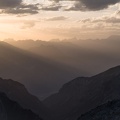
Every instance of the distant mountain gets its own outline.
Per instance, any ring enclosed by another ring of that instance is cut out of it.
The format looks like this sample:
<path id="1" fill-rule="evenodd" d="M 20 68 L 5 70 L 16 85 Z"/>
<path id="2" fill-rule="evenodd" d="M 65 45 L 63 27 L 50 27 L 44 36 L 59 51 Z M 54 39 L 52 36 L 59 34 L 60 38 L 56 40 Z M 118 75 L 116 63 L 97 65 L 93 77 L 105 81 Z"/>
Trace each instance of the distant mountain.
<path id="1" fill-rule="evenodd" d="M 70 80 L 78 76 L 91 76 L 95 74 L 97 74 L 107 69 L 120 64 L 120 57 L 119 53 L 120 49 L 120 37 L 118 36 L 112 36 L 110 37 L 105 39 L 101 39 L 91 40 L 92 39 L 84 40 L 78 40 L 74 38 L 74 39 L 62 41 L 43 41 L 37 40 L 35 41 L 31 40 L 27 40 L 9 41 L 9 43 L 18 48 L 21 48 L 25 53 L 25 51 L 31 55 L 29 56 L 34 55 L 31 59 L 30 57 L 25 57 L 26 55 L 25 54 L 20 57 L 19 53 L 17 53 L 11 58 L 13 59 L 14 58 L 15 60 L 10 67 L 8 67 L 5 69 L 1 69 L 1 76 L 11 78 L 21 82 L 26 85 L 27 88 L 31 90 L 32 88 L 32 93 L 33 93 L 41 98 L 44 98 L 52 93 L 54 93 L 58 91 L 61 86 Z M 41 60 L 37 61 L 36 60 L 35 56 L 36 56 Z M 17 63 L 14 65 L 20 65 L 15 68 L 13 63 Z M 10 55 L 11 53 L 9 49 L 10 54 L 6 56 L 12 57 Z M 4 66 L 6 65 L 9 66 L 9 64 L 5 63 Z M 13 69 L 11 70 L 11 72 L 9 68 Z M 15 58 L 19 58 L 19 60 L 17 59 Z M 4 73 L 3 75 L 2 73 L 3 71 Z"/>
<path id="2" fill-rule="evenodd" d="M 66 81 L 78 75 L 78 71 L 77 73 L 76 70 L 71 67 L 67 65 L 56 62 L 54 60 L 50 60 L 47 58 L 42 57 L 29 52 L 28 51 L 17 48 L 9 44 L 4 42 L 0 42 L 0 76 L 3 78 L 10 78 L 20 82 L 23 83 L 32 94 L 36 95 L 40 98 L 44 98 L 44 97 L 49 95 L 49 94 L 53 93 L 58 90 L 61 85 L 64 84 L 65 79 Z"/>
<path id="3" fill-rule="evenodd" d="M 27 90 L 24 85 L 18 82 L 14 81 L 10 79 L 4 79 L 0 78 L 0 92 L 2 92 L 6 94 L 11 100 L 15 101 L 23 107 L 23 108 L 32 110 L 33 112 L 37 114 L 42 118 L 44 118 L 44 120 L 49 118 L 50 117 L 47 110 L 40 100 L 36 97 L 30 94 Z"/>
<path id="4" fill-rule="evenodd" d="M 40 118 L 39 117 L 39 116 L 35 114 L 30 110 L 24 109 L 16 102 L 9 99 L 5 94 L 1 93 L 0 94 L 0 120 L 44 120 Z"/>
<path id="5" fill-rule="evenodd" d="M 120 66 L 117 66 L 97 75 L 90 77 L 80 77 L 73 80 L 67 83 L 60 89 L 58 93 L 52 95 L 43 101 L 53 114 L 55 120 L 74 120 L 78 118 L 81 114 L 85 113 L 94 108 L 102 104 L 115 99 L 120 99 Z"/>
<path id="6" fill-rule="evenodd" d="M 119 120 L 120 118 L 120 100 L 115 100 L 113 101 L 112 101 L 97 107 L 94 109 L 82 115 L 76 120 Z"/>
<path id="7" fill-rule="evenodd" d="M 21 40 L 9 42 L 11 44 L 19 48 L 21 48 L 30 52 L 54 61 L 58 62 L 62 64 L 65 64 L 72 67 L 72 69 L 77 69 L 76 73 L 78 73 L 82 75 L 89 76 L 96 74 L 105 70 L 106 69 L 117 65 L 120 64 L 120 58 L 119 54 L 120 48 L 120 36 L 113 35 L 105 39 L 93 39 L 82 40 L 82 37 L 80 40 L 75 38 L 61 41 L 44 41 L 36 40 L 38 41 L 28 40 Z"/>

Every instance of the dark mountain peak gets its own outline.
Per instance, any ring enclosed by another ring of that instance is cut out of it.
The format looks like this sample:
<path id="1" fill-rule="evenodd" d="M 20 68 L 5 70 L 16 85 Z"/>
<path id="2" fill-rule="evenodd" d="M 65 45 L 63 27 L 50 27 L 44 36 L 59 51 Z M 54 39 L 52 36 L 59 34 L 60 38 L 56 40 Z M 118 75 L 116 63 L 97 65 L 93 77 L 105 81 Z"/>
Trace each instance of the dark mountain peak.
<path id="1" fill-rule="evenodd" d="M 86 85 L 86 84 L 88 81 L 88 77 L 78 77 L 65 84 L 63 86 L 59 91 L 59 92 L 63 92 L 67 90 L 79 89 L 81 87 L 85 85 Z"/>
<path id="2" fill-rule="evenodd" d="M 60 88 L 59 92 L 67 92 L 65 91 L 69 92 L 67 91 L 71 92 L 69 91 L 74 92 L 76 92 L 76 90 L 81 90 L 90 83 L 92 82 L 90 81 L 95 81 L 99 83 L 101 81 L 105 82 L 104 83 L 108 81 L 112 79 L 113 80 L 111 81 L 116 80 L 111 78 L 115 77 L 113 78 L 117 77 L 118 79 L 120 76 L 120 65 L 115 67 L 114 67 L 107 70 L 101 73 L 91 77 L 78 77 L 63 85 L 61 89 Z"/>
<path id="3" fill-rule="evenodd" d="M 19 82 L 17 81 L 15 81 L 11 79 L 4 79 L 0 78 L 0 82 L 2 83 L 3 82 L 7 84 L 7 83 L 13 86 L 21 87 L 25 88 L 25 86 Z"/>
<path id="4" fill-rule="evenodd" d="M 113 76 L 117 76 L 120 75 L 120 65 L 113 67 L 101 73 L 94 76 L 92 77 L 101 77 L 99 76 L 104 77 L 109 76 L 109 77 Z"/>
<path id="5" fill-rule="evenodd" d="M 120 65 L 113 67 L 108 70 L 108 71 L 115 72 L 120 71 Z"/>
<path id="6" fill-rule="evenodd" d="M 104 82 L 108 80 L 113 77 L 117 77 L 120 76 L 120 65 L 117 66 L 112 68 L 111 68 L 101 73 L 91 77 L 78 77 L 63 85 L 61 89 L 60 88 L 59 92 L 72 91 L 73 92 L 77 89 L 81 89 L 87 85 L 92 81 L 90 80 L 97 80 L 98 82 L 99 78 L 101 82 L 103 79 Z"/>
<path id="7" fill-rule="evenodd" d="M 74 79 L 69 82 L 70 83 L 74 83 L 79 82 L 80 83 L 84 82 L 87 78 L 90 78 L 88 77 L 78 77 Z"/>
<path id="8" fill-rule="evenodd" d="M 59 92 L 51 96 L 44 100 L 44 103 L 56 114 L 55 119 L 59 120 L 63 120 L 67 119 L 68 120 L 72 120 L 77 119 L 78 115 L 80 116 L 81 114 L 85 113 L 94 108 L 98 106 L 107 102 L 107 101 L 111 101 L 115 99 L 120 99 L 120 66 L 117 66 L 110 69 L 95 76 L 91 77 L 79 77 L 67 83 L 61 88 Z"/>
<path id="9" fill-rule="evenodd" d="M 0 91 L 5 92 L 9 95 L 10 94 L 16 94 L 16 96 L 19 96 L 21 93 L 21 95 L 24 94 L 29 94 L 27 90 L 24 85 L 18 82 L 11 79 L 4 79 L 0 78 Z"/>

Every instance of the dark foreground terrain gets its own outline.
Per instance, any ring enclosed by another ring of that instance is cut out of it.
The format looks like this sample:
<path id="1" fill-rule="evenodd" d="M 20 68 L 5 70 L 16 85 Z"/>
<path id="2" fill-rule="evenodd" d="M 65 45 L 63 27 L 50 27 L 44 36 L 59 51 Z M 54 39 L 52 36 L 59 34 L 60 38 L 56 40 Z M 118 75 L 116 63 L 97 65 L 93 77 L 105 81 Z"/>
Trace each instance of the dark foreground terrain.
<path id="1" fill-rule="evenodd" d="M 96 107 L 108 102 L 109 101 L 120 99 L 120 66 L 117 66 L 97 75 L 90 77 L 79 77 L 67 83 L 60 89 L 58 93 L 52 95 L 43 101 L 46 106 L 47 106 L 54 118 L 54 120 L 76 120 L 80 115 L 85 113 L 91 110 L 92 109 L 96 108 Z"/>
<path id="2" fill-rule="evenodd" d="M 0 93 L 0 120 L 41 120 L 43 119 L 39 118 L 39 116 L 35 114 L 30 110 L 24 109 L 16 102 L 9 99 L 4 93 Z"/>
<path id="3" fill-rule="evenodd" d="M 2 94 L 2 98 L 4 104 L 1 105 L 1 111 L 3 110 L 5 114 L 2 114 L 5 119 L 6 113 L 6 109 L 8 110 L 8 115 L 11 115 L 10 120 L 14 120 L 12 117 L 15 117 L 16 120 L 26 120 L 28 119 L 25 117 L 29 115 L 30 119 L 28 120 L 34 120 L 42 118 L 44 120 L 119 120 L 120 118 L 119 116 L 120 106 L 120 66 L 116 66 L 116 67 L 110 69 L 106 71 L 91 77 L 79 77 L 63 85 L 63 86 L 59 91 L 59 92 L 52 95 L 45 99 L 45 100 L 41 101 L 36 97 L 30 94 L 27 90 L 24 85 L 18 82 L 14 81 L 10 79 L 4 79 L 0 78 L 0 92 L 6 93 L 7 97 L 6 96 Z M 7 100 L 9 102 L 5 103 L 4 102 Z M 19 119 L 16 119 L 20 115 Z M 3 105 L 5 106 L 5 110 L 3 106 Z M 26 109 L 30 109 L 31 110 L 26 110 Z M 20 118 L 22 117 L 23 114 L 23 118 Z M 107 101 L 112 101 L 110 102 Z M 34 118 L 31 117 L 33 116 Z"/>
<path id="4" fill-rule="evenodd" d="M 102 105 L 92 110 L 78 118 L 77 120 L 120 120 L 120 100 L 114 100 L 116 101 L 112 101 Z"/>

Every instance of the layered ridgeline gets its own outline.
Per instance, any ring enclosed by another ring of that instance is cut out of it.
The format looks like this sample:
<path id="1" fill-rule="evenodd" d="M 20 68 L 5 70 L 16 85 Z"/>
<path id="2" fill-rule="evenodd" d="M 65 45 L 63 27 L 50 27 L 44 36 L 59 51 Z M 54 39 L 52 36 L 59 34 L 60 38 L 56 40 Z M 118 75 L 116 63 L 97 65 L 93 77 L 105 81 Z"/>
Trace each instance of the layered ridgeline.
<path id="1" fill-rule="evenodd" d="M 47 110 L 42 103 L 38 98 L 30 94 L 27 90 L 24 85 L 18 82 L 14 81 L 10 79 L 4 79 L 0 78 L 0 92 L 2 92 L 6 94 L 11 100 L 15 101 L 21 106 L 26 109 L 30 109 L 31 110 L 38 115 L 45 120 L 50 120 L 50 115 L 49 115 Z"/>
<path id="2" fill-rule="evenodd" d="M 52 93 L 58 90 L 59 86 L 60 86 L 66 81 L 64 80 L 69 80 L 72 76 L 72 78 L 78 75 L 77 74 L 76 70 L 64 64 L 62 64 L 55 62 L 43 57 L 39 56 L 36 55 L 24 50 L 22 50 L 13 46 L 9 44 L 4 42 L 0 42 L 0 76 L 3 78 L 10 78 L 14 80 L 18 81 L 26 86 L 29 91 L 33 93 L 32 94 L 36 95 L 40 98 L 42 98 L 46 96 L 48 96 L 48 94 Z"/>
<path id="3" fill-rule="evenodd" d="M 120 120 L 120 100 L 116 100 L 109 102 L 97 107 L 94 109 L 82 115 L 76 120 Z"/>
<path id="4" fill-rule="evenodd" d="M 24 109 L 16 102 L 9 99 L 4 93 L 0 93 L 0 120 L 44 120 L 41 118 L 39 118 L 39 116 L 35 114 L 30 110 Z"/>
<path id="5" fill-rule="evenodd" d="M 120 64 L 120 57 L 119 53 L 120 49 L 120 36 L 112 36 L 106 39 L 96 40 L 78 40 L 74 38 L 75 39 L 60 41 L 45 41 L 35 40 L 37 41 L 31 40 L 20 40 L 16 41 L 12 40 L 7 41 L 9 44 L 4 45 L 4 49 L 1 44 L 0 49 L 3 51 L 0 55 L 1 56 L 3 52 L 3 59 L 0 59 L 0 61 L 2 68 L 0 68 L 1 74 L 0 76 L 11 78 L 21 82 L 26 85 L 27 88 L 30 88 L 31 92 L 36 95 L 40 96 L 40 98 L 45 97 L 52 93 L 54 93 L 64 84 L 70 80 L 77 77 L 82 75 L 86 76 L 90 76 L 101 72 L 108 68 L 115 66 Z M 10 49 L 10 44 L 14 45 Z M 5 48 L 9 48 L 6 53 Z"/>
<path id="6" fill-rule="evenodd" d="M 35 40 L 37 41 L 31 40 L 20 40 L 16 41 L 12 40 L 7 40 L 5 41 L 19 48 L 26 50 L 30 52 L 54 61 L 58 62 L 62 64 L 65 64 L 72 67 L 73 69 L 76 68 L 79 72 L 80 75 L 84 75 L 86 76 L 91 75 L 89 76 L 96 74 L 105 70 L 106 69 L 117 65 L 120 64 L 120 58 L 119 54 L 120 48 L 120 36 L 111 36 L 105 39 L 87 39 L 89 40 L 75 39 L 76 38 L 60 41 L 61 40 L 55 41 L 47 41 Z"/>
<path id="7" fill-rule="evenodd" d="M 50 110 L 52 115 L 53 112 L 54 120 L 76 120 L 81 114 L 85 113 L 94 108 L 95 108 L 100 105 L 109 101 L 117 99 L 120 99 L 120 66 L 118 66 L 113 68 L 112 68 L 100 74 L 90 77 L 80 77 L 73 80 L 67 83 L 60 89 L 58 93 L 54 94 L 43 101 Z"/>

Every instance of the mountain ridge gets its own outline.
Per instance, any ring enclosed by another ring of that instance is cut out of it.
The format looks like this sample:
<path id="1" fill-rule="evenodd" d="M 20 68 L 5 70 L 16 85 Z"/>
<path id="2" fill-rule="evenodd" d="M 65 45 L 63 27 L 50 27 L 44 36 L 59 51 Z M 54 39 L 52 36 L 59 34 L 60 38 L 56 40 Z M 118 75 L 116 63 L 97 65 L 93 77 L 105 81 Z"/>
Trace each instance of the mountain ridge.
<path id="1" fill-rule="evenodd" d="M 40 100 L 36 97 L 28 92 L 24 85 L 16 81 L 14 81 L 10 79 L 4 79 L 0 78 L 0 92 L 2 92 L 6 94 L 11 100 L 15 101 L 20 104 L 23 108 L 27 109 L 31 109 L 33 112 L 37 114 L 41 117 L 45 119 L 47 119 L 49 115 L 48 116 L 48 112 L 46 108 Z"/>
<path id="2" fill-rule="evenodd" d="M 120 100 L 112 100 L 114 101 L 110 101 L 93 109 L 90 111 L 80 116 L 77 120 L 119 120 L 120 118 Z"/>
<path id="3" fill-rule="evenodd" d="M 26 86 L 29 91 L 30 92 L 35 95 L 42 99 L 49 94 L 53 92 L 57 91 L 58 87 L 64 83 L 64 80 L 68 80 L 72 77 L 77 76 L 76 70 L 71 68 L 71 67 L 64 64 L 57 63 L 48 59 L 37 55 L 25 50 L 23 50 L 14 46 L 4 42 L 0 42 L 0 76 L 3 78 L 10 78 L 19 82 L 20 82 Z M 48 84 L 45 83 L 47 82 Z"/>
<path id="4" fill-rule="evenodd" d="M 72 120 L 77 119 L 78 115 L 85 113 L 94 108 L 98 106 L 107 102 L 108 101 L 116 99 L 120 99 L 120 66 L 116 66 L 101 73 L 91 77 L 79 77 L 69 82 L 64 85 L 63 86 L 58 93 L 54 94 L 43 101 L 46 105 L 55 115 L 54 119 L 63 120 Z"/>

